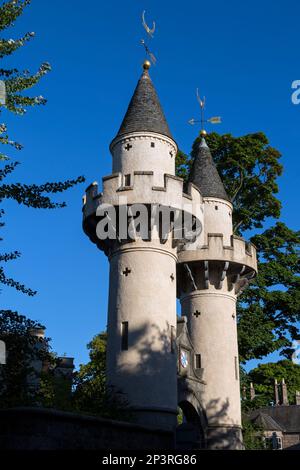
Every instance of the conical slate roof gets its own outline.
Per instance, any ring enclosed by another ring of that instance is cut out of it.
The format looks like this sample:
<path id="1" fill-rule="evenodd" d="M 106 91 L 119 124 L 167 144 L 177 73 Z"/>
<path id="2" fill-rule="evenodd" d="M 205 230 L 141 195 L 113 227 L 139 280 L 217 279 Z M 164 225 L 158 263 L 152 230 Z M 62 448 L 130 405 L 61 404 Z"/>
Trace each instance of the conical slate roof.
<path id="1" fill-rule="evenodd" d="M 214 197 L 230 201 L 223 184 L 214 162 L 209 148 L 206 143 L 205 139 L 203 137 L 198 148 L 198 150 L 193 162 L 189 178 L 189 182 L 191 182 L 199 188 L 201 192 L 204 197 Z"/>
<path id="2" fill-rule="evenodd" d="M 144 68 L 144 71 L 137 85 L 122 123 L 116 137 L 133 132 L 139 132 L 144 131 L 153 132 L 165 135 L 172 139 L 172 136 L 162 109 L 155 89 L 149 75 L 148 70 Z"/>

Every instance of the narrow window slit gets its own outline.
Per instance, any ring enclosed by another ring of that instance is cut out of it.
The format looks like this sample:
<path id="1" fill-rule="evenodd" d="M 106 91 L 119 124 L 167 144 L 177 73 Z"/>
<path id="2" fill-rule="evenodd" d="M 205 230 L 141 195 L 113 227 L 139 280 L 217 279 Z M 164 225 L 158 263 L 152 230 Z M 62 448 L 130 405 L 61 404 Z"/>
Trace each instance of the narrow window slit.
<path id="1" fill-rule="evenodd" d="M 200 369 L 201 367 L 201 354 L 195 354 L 195 365 L 196 369 Z"/>
<path id="2" fill-rule="evenodd" d="M 235 379 L 238 380 L 238 358 L 236 357 L 234 358 L 235 372 Z"/>
<path id="3" fill-rule="evenodd" d="M 130 186 L 131 184 L 131 176 L 130 174 L 126 174 L 124 177 L 124 182 L 125 186 Z"/>
<path id="4" fill-rule="evenodd" d="M 122 322 L 121 327 L 121 349 L 124 350 L 128 350 L 128 322 Z"/>
<path id="5" fill-rule="evenodd" d="M 174 354 L 175 352 L 175 327 L 173 326 L 171 326 L 171 353 Z"/>

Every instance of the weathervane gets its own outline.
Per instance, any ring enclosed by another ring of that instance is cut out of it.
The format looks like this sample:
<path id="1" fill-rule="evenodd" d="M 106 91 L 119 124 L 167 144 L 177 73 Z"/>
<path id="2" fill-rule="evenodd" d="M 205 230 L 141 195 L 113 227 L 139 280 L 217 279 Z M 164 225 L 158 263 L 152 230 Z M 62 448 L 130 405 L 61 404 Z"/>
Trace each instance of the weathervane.
<path id="1" fill-rule="evenodd" d="M 204 128 L 204 124 L 208 122 L 212 124 L 218 124 L 222 122 L 220 116 L 214 116 L 208 119 L 205 119 L 205 110 L 206 98 L 201 99 L 199 93 L 198 89 L 197 87 L 196 93 L 197 99 L 199 103 L 200 107 L 201 114 L 200 115 L 200 120 L 196 120 L 193 118 L 187 122 L 192 125 L 193 125 L 200 122 L 201 124 L 201 128 L 200 133 L 203 137 L 207 134 L 206 130 Z"/>
<path id="2" fill-rule="evenodd" d="M 145 17 L 145 15 L 146 11 L 144 10 L 142 14 L 142 23 L 145 30 L 149 39 L 153 39 L 153 36 L 155 31 L 156 25 L 154 21 L 153 20 L 152 28 L 149 28 L 149 27 L 146 22 Z M 153 65 L 157 64 L 156 63 L 156 58 L 152 52 L 150 50 L 144 39 L 143 40 L 142 38 L 141 43 L 144 47 L 146 54 L 149 58 Z"/>

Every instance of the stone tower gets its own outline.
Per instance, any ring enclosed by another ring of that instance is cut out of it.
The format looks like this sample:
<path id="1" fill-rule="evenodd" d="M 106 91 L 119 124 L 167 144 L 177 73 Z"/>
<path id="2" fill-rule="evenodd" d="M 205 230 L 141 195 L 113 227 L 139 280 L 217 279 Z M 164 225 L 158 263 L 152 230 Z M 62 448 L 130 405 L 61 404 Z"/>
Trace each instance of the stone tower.
<path id="1" fill-rule="evenodd" d="M 192 244 L 182 246 L 179 252 L 178 269 L 178 294 L 182 308 L 182 314 L 187 316 L 189 333 L 193 343 L 198 362 L 204 370 L 203 377 L 205 385 L 201 399 L 207 418 L 208 426 L 206 434 L 209 448 L 235 449 L 242 448 L 241 427 L 241 413 L 236 311 L 236 300 L 240 290 L 256 273 L 256 251 L 254 246 L 233 234 L 232 221 L 232 206 L 216 168 L 210 151 L 203 136 L 197 151 L 190 174 L 190 181 L 199 188 L 203 199 L 204 229 L 202 235 Z"/>
<path id="2" fill-rule="evenodd" d="M 110 145 L 112 157 L 112 174 L 103 178 L 103 191 L 99 195 L 97 182 L 87 188 L 83 210 L 83 228 L 92 241 L 107 255 L 110 265 L 108 318 L 107 373 L 109 385 L 126 393 L 137 422 L 154 425 L 167 429 L 176 427 L 177 407 L 177 360 L 175 343 L 176 335 L 176 284 L 177 244 L 172 227 L 162 230 L 160 223 L 149 224 L 148 230 L 140 232 L 140 227 L 131 224 L 138 212 L 146 212 L 146 217 L 149 222 L 153 220 L 153 208 L 170 210 L 177 214 L 198 212 L 202 200 L 199 189 L 189 183 L 187 194 L 183 193 L 183 181 L 175 176 L 175 161 L 177 146 L 171 134 L 148 71 L 150 65 L 146 60 L 143 72 L 135 90 L 120 128 Z M 108 211 L 113 222 L 107 239 L 100 239 L 98 229 Z M 131 229 L 130 234 L 124 233 L 124 216 Z"/>
<path id="3" fill-rule="evenodd" d="M 213 161 L 211 153 L 203 137 L 198 147 L 187 186 L 175 174 L 175 161 L 177 146 L 171 134 L 149 74 L 150 63 L 146 61 L 143 66 L 143 72 L 135 90 L 120 128 L 110 145 L 112 157 L 112 174 L 103 178 L 103 191 L 98 193 L 98 184 L 94 183 L 87 188 L 83 208 L 83 227 L 86 234 L 108 258 L 110 265 L 108 319 L 107 376 L 109 385 L 125 393 L 137 422 L 153 425 L 163 429 L 175 429 L 178 399 L 193 418 L 193 422 L 201 422 L 203 440 L 209 448 L 242 449 L 239 368 L 236 314 L 237 296 L 255 274 L 257 268 L 255 247 L 233 234 L 232 219 L 232 206 Z M 185 336 L 189 340 L 176 351 L 176 293 L 180 300 L 187 330 Z M 188 372 L 194 371 L 198 386 L 190 386 L 194 375 Z M 177 384 L 177 364 L 182 377 Z"/>

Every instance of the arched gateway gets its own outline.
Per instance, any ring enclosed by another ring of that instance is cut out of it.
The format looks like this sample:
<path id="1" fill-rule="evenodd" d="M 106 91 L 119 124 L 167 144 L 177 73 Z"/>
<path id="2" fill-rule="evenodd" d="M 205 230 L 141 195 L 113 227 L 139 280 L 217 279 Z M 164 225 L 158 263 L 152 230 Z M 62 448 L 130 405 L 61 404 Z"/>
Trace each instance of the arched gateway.
<path id="1" fill-rule="evenodd" d="M 196 355 L 187 330 L 186 317 L 180 317 L 177 322 L 177 340 L 178 362 L 178 402 L 180 421 L 176 430 L 176 445 L 177 449 L 197 449 L 206 447 L 206 434 L 207 422 L 205 413 L 201 405 L 201 396 L 205 383 L 202 379 L 203 371 L 201 367 L 201 363 Z"/>

